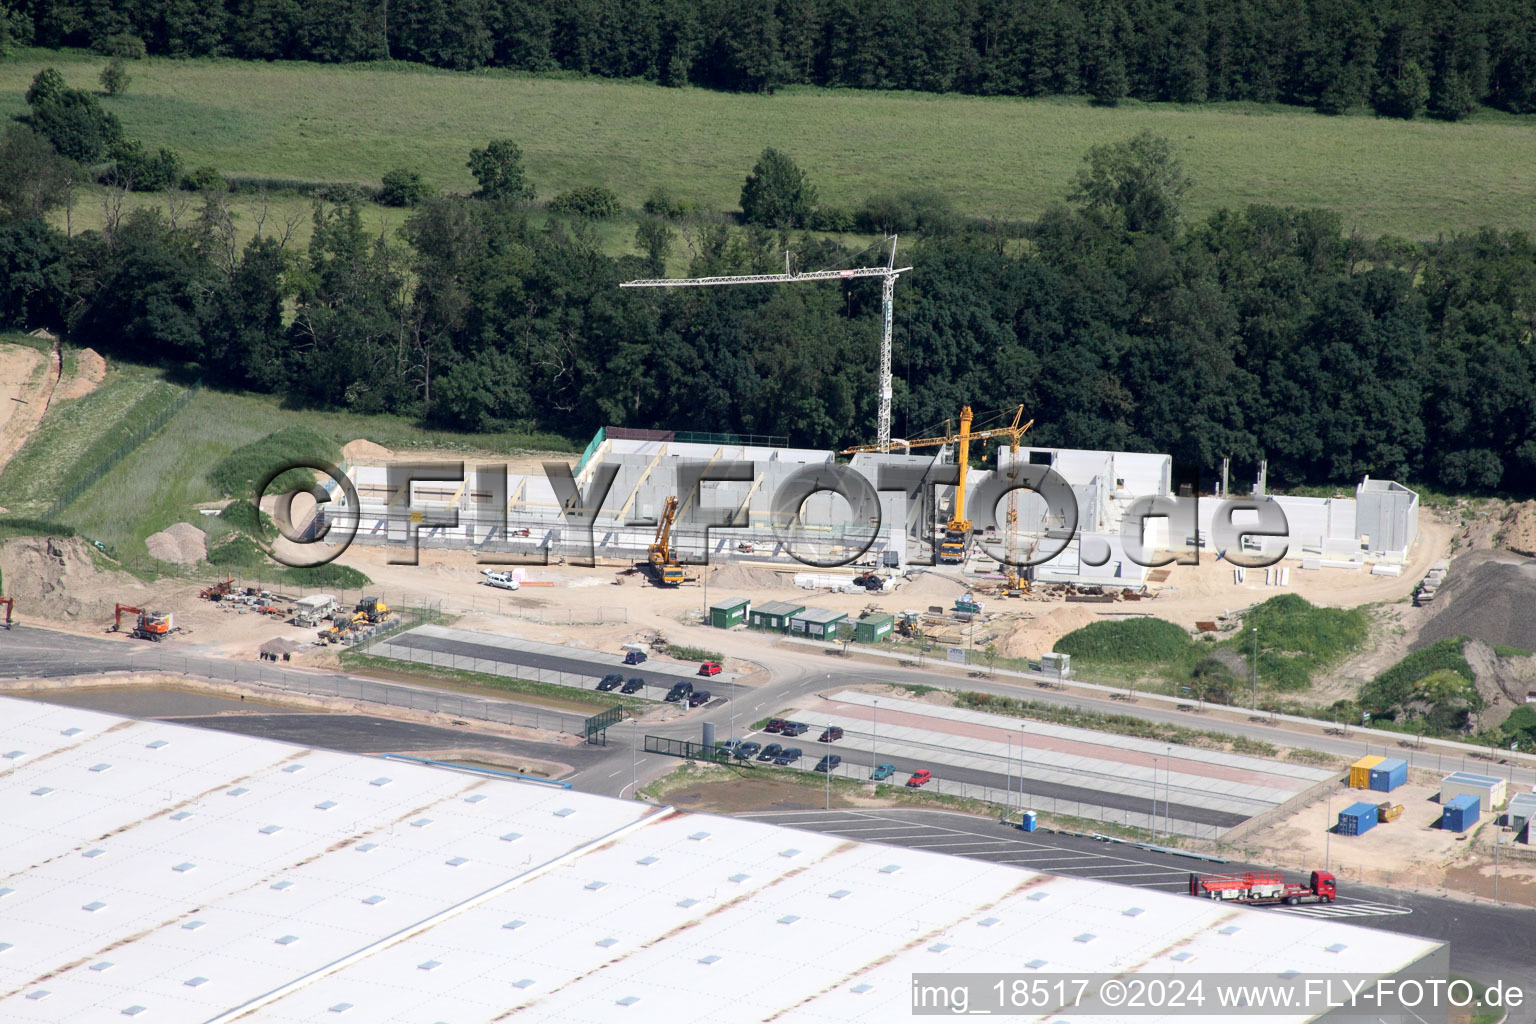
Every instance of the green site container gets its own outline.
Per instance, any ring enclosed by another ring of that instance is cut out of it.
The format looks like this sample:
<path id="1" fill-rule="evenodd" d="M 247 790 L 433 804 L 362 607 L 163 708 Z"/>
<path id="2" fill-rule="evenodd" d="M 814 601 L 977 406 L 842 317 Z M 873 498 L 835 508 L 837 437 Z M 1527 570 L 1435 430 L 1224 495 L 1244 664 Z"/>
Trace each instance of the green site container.
<path id="1" fill-rule="evenodd" d="M 856 621 L 854 625 L 855 631 L 855 641 L 862 644 L 876 644 L 890 635 L 894 628 L 894 616 L 887 614 L 867 616 Z"/>
<path id="2" fill-rule="evenodd" d="M 729 599 L 711 605 L 709 611 L 710 625 L 716 628 L 727 629 L 746 623 L 751 602 L 747 599 Z"/>

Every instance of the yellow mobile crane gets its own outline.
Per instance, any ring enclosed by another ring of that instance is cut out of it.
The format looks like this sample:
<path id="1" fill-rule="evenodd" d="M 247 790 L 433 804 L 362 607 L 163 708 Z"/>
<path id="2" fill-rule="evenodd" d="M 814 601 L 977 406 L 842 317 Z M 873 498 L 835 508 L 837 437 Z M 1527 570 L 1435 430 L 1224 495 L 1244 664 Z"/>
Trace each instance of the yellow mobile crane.
<path id="1" fill-rule="evenodd" d="M 956 493 L 951 517 L 946 526 L 945 536 L 940 545 L 938 561 L 948 564 L 963 563 L 972 528 L 972 521 L 966 517 L 966 486 L 970 441 L 1007 436 L 1011 441 L 1011 450 L 1016 456 L 1022 435 L 1033 425 L 1033 420 L 1021 424 L 1023 405 L 1019 406 L 1010 426 L 974 432 L 970 430 L 974 417 L 971 406 L 967 405 L 960 410 L 960 433 L 909 441 L 892 439 L 887 447 L 879 444 L 856 446 L 843 450 L 840 454 L 849 455 L 861 452 L 886 451 L 898 446 L 907 450 L 958 443 L 957 459 L 959 468 Z M 1017 519 L 1014 495 L 1009 496 L 1009 553 L 1012 557 L 1012 538 Z M 1018 587 L 1017 575 L 1010 572 L 1010 587 Z"/>
<path id="2" fill-rule="evenodd" d="M 648 562 L 653 581 L 662 586 L 677 586 L 684 582 L 683 568 L 675 562 L 675 552 L 671 545 L 671 535 L 675 522 L 679 500 L 674 496 L 668 496 L 658 523 L 654 541 L 648 548 Z"/>

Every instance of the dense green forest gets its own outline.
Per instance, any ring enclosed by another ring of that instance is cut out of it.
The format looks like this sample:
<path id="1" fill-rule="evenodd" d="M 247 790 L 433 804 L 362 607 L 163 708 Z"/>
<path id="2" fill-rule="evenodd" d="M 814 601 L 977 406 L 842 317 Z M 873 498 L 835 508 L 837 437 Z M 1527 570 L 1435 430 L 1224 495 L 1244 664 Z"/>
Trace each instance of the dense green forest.
<path id="1" fill-rule="evenodd" d="M 13 124 L 0 141 L 0 325 L 50 328 L 122 358 L 166 365 L 213 385 L 280 393 L 299 405 L 414 414 L 445 428 L 547 430 L 581 438 L 602 424 L 786 435 L 801 445 L 843 445 L 873 436 L 879 281 L 752 288 L 620 291 L 620 280 L 659 274 L 669 255 L 685 255 L 694 274 L 781 270 L 787 248 L 798 269 L 844 267 L 881 260 L 880 244 L 856 251 L 798 227 L 817 218 L 815 175 L 772 149 L 743 174 L 743 223 L 655 195 L 636 216 L 633 255 L 609 256 L 593 225 L 614 211 L 602 189 L 579 190 L 535 229 L 526 204 L 533 188 L 509 139 L 465 155 L 481 189 L 471 197 L 418 195 L 401 231 L 382 237 L 364 230 L 355 198 L 318 198 L 308 250 L 296 252 L 269 231 L 239 245 L 223 191 L 181 192 L 163 208 L 111 215 L 103 229 L 64 235 L 43 218 L 69 197 L 79 166 L 56 155 L 48 138 L 116 153 L 114 168 L 161 159 L 134 147 L 94 105 L 45 71 L 30 92 L 32 126 Z M 1026 228 L 961 219 L 935 191 L 888 196 L 860 212 L 872 228 L 922 231 L 896 298 L 896 430 L 911 437 L 930 432 L 966 402 L 985 412 L 1025 404 L 1045 445 L 1167 451 L 1182 465 L 1208 471 L 1227 455 L 1240 472 L 1267 456 L 1275 484 L 1339 482 L 1367 473 L 1461 489 L 1531 490 L 1536 476 L 1536 375 L 1530 334 L 1536 306 L 1536 250 L 1526 235 L 1489 229 L 1428 244 L 1346 237 L 1334 213 L 1255 206 L 1187 221 L 1180 205 L 1190 183 L 1169 141 L 1147 133 L 1090 151 L 1058 204 Z"/>
<path id="2" fill-rule="evenodd" d="M 90 46 L 106 53 L 345 61 L 400 59 L 456 69 L 503 67 L 537 71 L 555 70 L 747 91 L 770 91 L 783 83 L 1022 96 L 1081 93 L 1110 104 L 1125 98 L 1181 102 L 1248 100 L 1314 105 L 1330 114 L 1367 105 L 1386 115 L 1463 117 L 1481 103 L 1520 113 L 1536 110 L 1536 0 L 1303 0 L 842 0 L 125 0 L 8 0 L 0 5 L 0 36 L 49 47 Z"/>

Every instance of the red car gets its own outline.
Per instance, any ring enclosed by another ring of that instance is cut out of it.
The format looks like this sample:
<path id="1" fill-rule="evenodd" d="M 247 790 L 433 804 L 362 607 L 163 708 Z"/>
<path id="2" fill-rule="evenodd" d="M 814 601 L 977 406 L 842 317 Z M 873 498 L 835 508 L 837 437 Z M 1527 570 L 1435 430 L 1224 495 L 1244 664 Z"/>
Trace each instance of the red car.
<path id="1" fill-rule="evenodd" d="M 719 664 L 712 662 L 706 662 L 701 664 L 697 674 L 701 676 L 712 676 L 720 674 L 722 670 Z"/>
<path id="2" fill-rule="evenodd" d="M 765 726 L 765 731 L 771 733 L 780 733 L 788 722 L 784 719 L 780 718 L 771 718 Z"/>
<path id="3" fill-rule="evenodd" d="M 926 769 L 919 769 L 913 772 L 906 785 L 911 788 L 919 788 L 928 783 L 932 779 L 931 771 Z"/>

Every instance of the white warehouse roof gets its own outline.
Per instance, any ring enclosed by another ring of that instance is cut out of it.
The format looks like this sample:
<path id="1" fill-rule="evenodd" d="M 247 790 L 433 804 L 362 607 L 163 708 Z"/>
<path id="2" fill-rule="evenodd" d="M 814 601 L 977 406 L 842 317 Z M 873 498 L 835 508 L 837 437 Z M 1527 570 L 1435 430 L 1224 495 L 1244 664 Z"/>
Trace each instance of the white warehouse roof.
<path id="1" fill-rule="evenodd" d="M 1166 971 L 1175 965 L 1208 972 L 1393 972 L 1435 951 L 1439 943 L 1308 917 L 1270 914 L 1201 900 L 1016 869 L 523 783 L 0 697 L 0 1021 L 88 1024 L 135 1018 L 180 1024 L 244 1021 L 484 1022 L 503 1019 L 574 1022 L 774 1019 L 881 1023 L 906 1018 L 915 971 Z"/>

